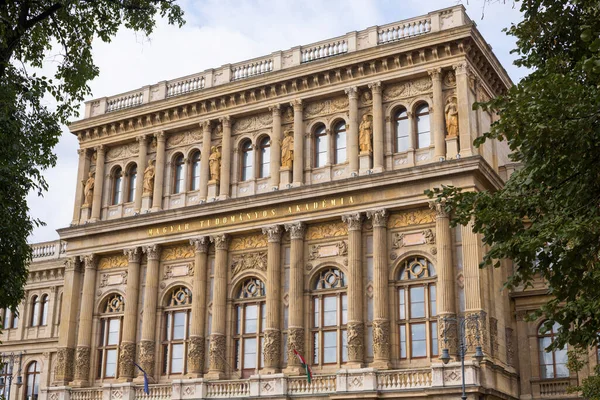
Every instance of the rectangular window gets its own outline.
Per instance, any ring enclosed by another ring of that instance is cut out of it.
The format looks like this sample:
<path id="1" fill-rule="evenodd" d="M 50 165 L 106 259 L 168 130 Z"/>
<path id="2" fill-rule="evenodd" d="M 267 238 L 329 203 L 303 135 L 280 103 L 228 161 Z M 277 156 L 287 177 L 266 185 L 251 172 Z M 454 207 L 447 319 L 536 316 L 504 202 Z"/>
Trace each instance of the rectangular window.
<path id="1" fill-rule="evenodd" d="M 348 296 L 344 294 L 341 296 L 342 306 L 342 323 L 343 325 L 347 324 L 348 304 L 347 297 Z"/>
<path id="2" fill-rule="evenodd" d="M 109 378 L 113 378 L 116 376 L 117 360 L 117 350 L 115 349 L 111 349 L 106 351 L 105 377 Z"/>
<path id="3" fill-rule="evenodd" d="M 107 345 L 118 345 L 119 343 L 120 319 L 110 319 L 109 322 L 109 331 L 108 336 Z"/>
<path id="4" fill-rule="evenodd" d="M 432 356 L 438 356 L 439 353 L 438 348 L 439 347 L 438 342 L 438 333 L 437 322 L 432 322 L 431 325 L 431 352 Z"/>
<path id="5" fill-rule="evenodd" d="M 436 316 L 437 314 L 437 301 L 436 286 L 432 284 L 429 288 L 429 292 L 430 312 L 430 316 Z"/>
<path id="6" fill-rule="evenodd" d="M 264 148 L 266 149 L 263 149 L 261 154 L 262 156 L 261 173 L 261 177 L 268 177 L 270 174 L 270 149 L 268 148 Z"/>
<path id="7" fill-rule="evenodd" d="M 409 121 L 406 117 L 405 119 L 401 119 L 397 121 L 396 126 L 397 138 L 397 151 L 400 152 L 407 151 L 409 147 Z"/>
<path id="8" fill-rule="evenodd" d="M 317 136 L 315 141 L 316 147 L 316 162 L 315 167 L 324 167 L 327 163 L 328 138 L 326 134 L 321 136 Z"/>
<path id="9" fill-rule="evenodd" d="M 262 303 L 261 306 L 261 323 L 260 332 L 264 332 L 264 330 L 266 326 L 266 303 Z"/>
<path id="10" fill-rule="evenodd" d="M 244 333 L 248 334 L 257 332 L 257 321 L 258 317 L 257 312 L 257 305 L 250 305 L 245 308 L 245 331 Z"/>
<path id="11" fill-rule="evenodd" d="M 406 326 L 404 325 L 400 325 L 400 358 L 406 358 L 406 331 Z"/>
<path id="12" fill-rule="evenodd" d="M 337 362 L 337 332 L 333 331 L 327 331 L 323 333 L 323 363 L 333 363 Z"/>
<path id="13" fill-rule="evenodd" d="M 550 337 L 539 338 L 540 365 L 541 378 L 547 379 L 554 378 L 553 357 L 552 352 L 546 352 L 545 349 L 550 345 L 552 341 Z"/>
<path id="14" fill-rule="evenodd" d="M 288 360 L 288 337 L 287 333 L 285 333 L 282 335 L 283 355 L 283 363 L 286 364 L 287 364 Z"/>
<path id="15" fill-rule="evenodd" d="M 235 332 L 237 335 L 241 334 L 242 324 L 242 315 L 243 311 L 242 306 L 237 306 L 236 309 L 236 327 Z"/>
<path id="16" fill-rule="evenodd" d="M 560 349 L 554 350 L 554 354 L 556 365 L 556 377 L 569 377 L 569 371 L 567 367 L 567 363 L 568 359 L 567 354 L 567 349 Z"/>
<path id="17" fill-rule="evenodd" d="M 320 305 L 319 298 L 314 298 L 314 327 L 316 328 L 320 327 Z"/>
<path id="18" fill-rule="evenodd" d="M 405 320 L 406 318 L 406 313 L 405 294 L 405 289 L 400 289 L 399 292 L 399 319 L 401 320 Z"/>
<path id="19" fill-rule="evenodd" d="M 338 132 L 336 135 L 336 157 L 335 159 L 337 164 L 340 164 L 346 162 L 346 147 L 347 149 L 346 132 L 344 131 L 342 132 Z"/>
<path id="20" fill-rule="evenodd" d="M 171 365 L 171 374 L 178 374 L 183 373 L 184 349 L 184 344 L 172 344 Z"/>
<path id="21" fill-rule="evenodd" d="M 347 332 L 348 331 L 344 330 L 342 332 L 342 362 L 347 362 L 348 360 L 348 347 Z"/>
<path id="22" fill-rule="evenodd" d="M 245 338 L 244 341 L 244 364 L 243 368 L 245 369 L 256 368 L 256 362 L 257 344 L 255 338 Z"/>
<path id="23" fill-rule="evenodd" d="M 411 355 L 413 358 L 420 357 L 427 357 L 427 351 L 426 328 L 425 324 L 411 324 L 410 328 L 411 332 Z"/>
<path id="24" fill-rule="evenodd" d="M 410 293 L 410 318 L 425 318 L 425 298 L 424 287 L 412 287 L 409 289 Z"/>
<path id="25" fill-rule="evenodd" d="M 319 362 L 319 334 L 320 333 L 316 332 L 313 335 L 313 364 L 318 364 Z"/>
<path id="26" fill-rule="evenodd" d="M 173 316 L 173 340 L 181 340 L 185 339 L 185 334 L 186 326 L 185 322 L 186 312 L 176 312 Z"/>
<path id="27" fill-rule="evenodd" d="M 323 325 L 326 326 L 335 326 L 338 324 L 337 317 L 337 297 L 329 296 L 323 298 L 323 311 L 324 317 L 323 315 L 324 320 Z"/>

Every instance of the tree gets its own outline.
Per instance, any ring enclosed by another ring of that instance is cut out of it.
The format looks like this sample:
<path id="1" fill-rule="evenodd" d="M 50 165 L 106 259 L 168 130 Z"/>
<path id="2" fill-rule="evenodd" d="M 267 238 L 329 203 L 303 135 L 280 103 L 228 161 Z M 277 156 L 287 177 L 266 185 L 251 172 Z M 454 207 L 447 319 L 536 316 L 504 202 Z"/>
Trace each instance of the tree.
<path id="1" fill-rule="evenodd" d="M 166 17 L 169 23 L 180 26 L 184 23 L 182 10 L 174 0 L 26 0 L 13 1 L 0 0 L 0 308 L 9 307 L 15 308 L 24 296 L 23 287 L 26 281 L 32 252 L 26 240 L 34 227 L 44 222 L 29 217 L 26 196 L 32 189 L 40 195 L 48 188 L 41 171 L 55 165 L 56 157 L 52 151 L 61 133 L 60 124 L 66 124 L 71 117 L 77 116 L 77 107 L 90 92 L 88 82 L 99 74 L 92 57 L 92 41 L 96 38 L 108 43 L 121 26 L 150 35 L 156 25 L 155 16 Z M 61 49 L 54 78 L 41 76 L 28 70 L 42 67 L 47 56 L 57 49 Z M 48 101 L 52 97 L 57 106 L 49 108 Z"/>
<path id="2" fill-rule="evenodd" d="M 516 65 L 531 68 L 533 72 L 509 89 L 507 93 L 486 103 L 474 105 L 497 113 L 501 118 L 491 126 L 490 131 L 475 141 L 476 147 L 489 139 L 506 140 L 512 152 L 511 159 L 523 167 L 513 174 L 504 187 L 495 192 L 464 192 L 454 187 L 440 187 L 426 193 L 431 197 L 446 199 L 446 211 L 453 213 L 453 225 L 473 222 L 473 232 L 481 233 L 485 244 L 490 248 L 480 267 L 498 265 L 498 259 L 512 259 L 516 267 L 506 283 L 509 288 L 530 285 L 535 277 L 540 276 L 547 281 L 552 299 L 536 313 L 547 317 L 546 330 L 556 322 L 562 327 L 552 348 L 562 347 L 566 344 L 586 347 L 597 343 L 600 330 L 600 260 L 600 3 L 596 0 L 525 0 L 520 5 L 525 19 L 507 29 L 508 34 L 517 37 L 517 47 L 513 52 L 519 55 Z"/>

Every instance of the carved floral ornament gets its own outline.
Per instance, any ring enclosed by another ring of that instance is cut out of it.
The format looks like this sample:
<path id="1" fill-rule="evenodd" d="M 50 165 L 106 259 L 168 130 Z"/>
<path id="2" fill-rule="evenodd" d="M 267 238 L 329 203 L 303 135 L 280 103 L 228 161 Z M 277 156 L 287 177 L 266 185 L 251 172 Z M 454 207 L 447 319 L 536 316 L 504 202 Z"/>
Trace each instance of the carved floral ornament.
<path id="1" fill-rule="evenodd" d="M 231 240 L 230 249 L 232 251 L 242 250 L 249 249 L 263 248 L 267 247 L 267 237 L 263 234 L 258 233 L 256 234 L 243 236 L 241 237 L 236 237 Z"/>
<path id="2" fill-rule="evenodd" d="M 190 144 L 197 143 L 202 141 L 202 132 L 197 129 L 191 131 L 183 132 L 169 135 L 166 141 L 166 149 L 181 146 L 185 146 Z"/>
<path id="3" fill-rule="evenodd" d="M 160 258 L 161 261 L 169 261 L 173 260 L 193 258 L 194 256 L 194 247 L 191 245 L 187 245 L 181 244 L 183 245 L 179 245 L 166 247 L 162 250 Z"/>
<path id="4" fill-rule="evenodd" d="M 238 255 L 234 255 L 232 258 L 232 263 L 231 267 L 232 271 L 232 276 L 236 277 L 235 276 L 244 271 L 249 270 L 253 270 L 266 271 L 267 267 L 267 252 L 264 251 L 260 252 L 246 253 Z"/>
<path id="5" fill-rule="evenodd" d="M 435 213 L 433 210 L 422 208 L 424 209 L 409 210 L 391 214 L 388 221 L 388 228 L 399 228 L 414 225 L 427 224 L 435 222 Z"/>
<path id="6" fill-rule="evenodd" d="M 348 225 L 342 221 L 334 222 L 311 225 L 307 228 L 306 239 L 309 240 L 313 240 L 333 237 L 346 236 L 348 233 Z"/>
<path id="7" fill-rule="evenodd" d="M 124 268 L 128 266 L 128 256 L 124 254 L 120 254 L 122 255 L 106 256 L 100 257 L 98 264 L 98 269 L 101 270 L 111 269 L 118 268 Z"/>
<path id="8" fill-rule="evenodd" d="M 383 92 L 383 101 L 388 101 L 416 96 L 420 94 L 431 92 L 432 86 L 432 81 L 430 77 L 424 77 L 416 80 L 393 84 L 386 86 Z"/>
<path id="9" fill-rule="evenodd" d="M 333 114 L 339 112 L 346 111 L 349 105 L 349 101 L 347 96 L 341 96 L 333 99 L 324 100 L 310 103 L 309 102 L 305 108 L 305 118 L 312 118 L 318 116 Z"/>

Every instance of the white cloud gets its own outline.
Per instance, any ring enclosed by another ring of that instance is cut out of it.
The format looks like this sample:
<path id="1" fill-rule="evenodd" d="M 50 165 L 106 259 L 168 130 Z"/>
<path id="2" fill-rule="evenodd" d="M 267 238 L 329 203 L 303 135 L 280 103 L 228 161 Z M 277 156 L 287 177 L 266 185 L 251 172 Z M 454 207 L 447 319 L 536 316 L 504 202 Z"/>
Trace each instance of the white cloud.
<path id="1" fill-rule="evenodd" d="M 180 29 L 159 21 L 157 28 L 150 38 L 124 30 L 120 31 L 111 43 L 94 42 L 94 58 L 100 69 L 100 76 L 90 83 L 94 98 L 113 95 L 147 85 L 263 55 L 373 26 L 408 18 L 457 4 L 456 0 L 399 1 L 395 0 L 368 1 L 364 0 L 209 0 L 204 1 L 182 0 L 181 4 L 186 13 L 187 24 Z M 77 169 L 77 140 L 65 127 L 60 141 L 55 150 L 58 156 L 57 166 L 45 174 L 51 188 L 42 199 L 32 193 L 28 198 L 31 215 L 46 222 L 48 226 L 35 229 L 30 241 L 37 242 L 58 239 L 55 229 L 68 226 L 72 218 Z M 513 79 L 518 80 L 524 73 L 511 65 L 513 57 L 508 54 L 514 46 L 514 40 L 501 33 L 501 29 L 518 20 L 519 14 L 510 4 L 496 3 L 487 6 L 485 19 L 480 20 L 482 1 L 472 1 L 465 5 L 471 18 L 476 21 L 479 29 Z"/>

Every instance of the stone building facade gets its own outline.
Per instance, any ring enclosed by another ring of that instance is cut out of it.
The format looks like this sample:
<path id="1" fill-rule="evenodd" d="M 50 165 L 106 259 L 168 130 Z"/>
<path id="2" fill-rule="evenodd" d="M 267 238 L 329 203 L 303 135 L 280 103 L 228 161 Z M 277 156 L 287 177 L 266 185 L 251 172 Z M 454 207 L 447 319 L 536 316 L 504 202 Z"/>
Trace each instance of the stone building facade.
<path id="1" fill-rule="evenodd" d="M 496 116 L 471 107 L 507 90 L 511 81 L 461 5 L 411 19 L 371 28 L 262 57 L 86 103 L 85 118 L 70 125 L 80 142 L 77 188 L 71 226 L 59 230 L 60 242 L 36 244 L 26 294 L 17 317 L 5 309 L 0 349 L 7 364 L 0 387 L 10 398 L 51 400 L 152 399 L 340 397 L 458 399 L 464 374 L 456 358 L 463 325 L 467 351 L 464 375 L 469 399 L 566 399 L 566 387 L 578 378 L 564 369 L 562 352 L 540 357 L 539 323 L 524 322 L 523 315 L 538 306 L 546 294 L 543 288 L 509 293 L 501 287 L 512 266 L 507 262 L 497 269 L 478 269 L 485 247 L 468 226 L 452 228 L 442 206 L 429 203 L 423 190 L 445 184 L 472 190 L 499 189 L 513 170 L 505 143 L 490 141 L 478 149 L 471 142 L 488 129 Z M 305 356 L 314 376 L 309 385 L 294 350 Z M 150 376 L 150 394 L 144 394 L 142 377 L 134 361 Z M 444 348 L 454 359 L 445 366 L 438 359 Z M 481 363 L 471 359 L 478 345 L 485 355 Z M 594 366 L 596 350 L 589 355 Z"/>

